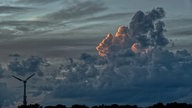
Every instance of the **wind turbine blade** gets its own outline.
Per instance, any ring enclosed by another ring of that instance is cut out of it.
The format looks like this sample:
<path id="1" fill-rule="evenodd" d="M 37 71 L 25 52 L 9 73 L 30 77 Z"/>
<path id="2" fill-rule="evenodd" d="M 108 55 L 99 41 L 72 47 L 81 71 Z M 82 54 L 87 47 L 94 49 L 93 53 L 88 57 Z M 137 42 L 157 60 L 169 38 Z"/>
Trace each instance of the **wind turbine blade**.
<path id="1" fill-rule="evenodd" d="M 24 81 L 23 80 L 13 75 L 11 76 L 20 81 Z"/>
<path id="2" fill-rule="evenodd" d="M 34 73 L 27 78 L 26 78 L 25 82 L 26 81 L 35 75 L 35 73 Z"/>

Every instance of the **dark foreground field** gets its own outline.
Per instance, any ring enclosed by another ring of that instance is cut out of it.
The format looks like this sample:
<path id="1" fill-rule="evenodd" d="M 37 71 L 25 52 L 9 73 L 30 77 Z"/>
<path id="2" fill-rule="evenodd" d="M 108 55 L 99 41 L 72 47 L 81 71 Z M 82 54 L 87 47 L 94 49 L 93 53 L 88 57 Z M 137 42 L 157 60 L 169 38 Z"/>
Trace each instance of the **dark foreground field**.
<path id="1" fill-rule="evenodd" d="M 46 106 L 44 107 L 38 104 L 31 104 L 26 106 L 20 105 L 22 106 L 18 106 L 18 108 L 192 108 L 192 104 L 183 103 L 179 103 L 175 102 L 173 103 L 166 103 L 168 104 L 159 103 L 146 107 L 139 106 L 135 105 L 120 105 L 116 104 L 108 105 L 98 105 L 90 107 L 89 107 L 85 105 L 83 105 L 75 104 L 70 107 L 68 107 L 65 105 L 57 104 L 59 105 L 53 106 Z"/>

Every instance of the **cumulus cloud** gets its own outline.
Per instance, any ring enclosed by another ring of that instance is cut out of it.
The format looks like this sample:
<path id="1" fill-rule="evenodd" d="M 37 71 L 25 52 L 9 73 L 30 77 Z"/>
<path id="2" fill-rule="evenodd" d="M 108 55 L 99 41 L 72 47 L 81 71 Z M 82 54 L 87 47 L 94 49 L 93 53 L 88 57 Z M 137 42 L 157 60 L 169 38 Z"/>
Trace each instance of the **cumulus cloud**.
<path id="1" fill-rule="evenodd" d="M 165 13 L 163 9 L 161 8 L 155 8 L 157 9 L 153 9 L 152 11 L 145 14 L 144 12 L 140 11 L 137 12 L 133 17 L 129 25 L 129 28 L 125 26 L 120 26 L 114 38 L 110 33 L 96 48 L 101 56 L 106 56 L 110 54 L 115 54 L 111 52 L 115 52 L 116 55 L 117 53 L 118 52 L 122 52 L 122 50 L 126 50 L 131 49 L 133 53 L 134 52 L 141 52 L 145 53 L 146 48 L 150 47 L 165 46 L 169 43 L 168 39 L 166 38 L 165 38 L 164 34 L 165 28 L 164 30 L 165 25 L 163 21 L 159 20 L 162 19 L 165 15 Z"/>
<path id="2" fill-rule="evenodd" d="M 52 69 L 50 73 L 42 69 L 43 59 L 35 56 L 24 59 L 20 59 L 19 56 L 14 55 L 13 59 L 8 64 L 8 70 L 19 75 L 24 75 L 35 72 L 39 74 L 39 76 L 44 75 L 44 78 L 36 78 L 34 82 L 42 82 L 36 88 L 38 92 L 33 92 L 33 96 L 39 96 L 47 92 L 52 99 L 68 99 L 76 103 L 81 102 L 84 104 L 116 103 L 147 104 L 161 101 L 162 102 L 179 101 L 189 99 L 191 99 L 190 91 L 192 90 L 191 85 L 191 77 L 192 55 L 186 50 L 179 50 L 175 52 L 170 51 L 165 47 L 169 42 L 167 38 L 164 36 L 165 28 L 165 24 L 161 20 L 164 16 L 164 12 L 162 8 L 158 8 L 146 13 L 139 11 L 135 14 L 130 22 L 129 26 L 120 26 L 115 35 L 109 34 L 103 40 L 96 48 L 100 56 L 96 55 L 91 55 L 87 53 L 83 53 L 79 58 L 71 58 L 66 61 L 62 65 L 53 67 L 57 69 Z M 65 43 L 66 44 L 71 43 L 67 40 L 54 41 L 50 41 L 57 45 Z M 20 26 L 20 23 L 12 21 L 14 22 L 1 22 L 4 24 L 16 26 Z M 76 46 L 81 44 L 85 45 L 84 41 L 79 41 L 72 45 Z M 26 24 L 34 23 L 32 22 L 20 22 Z M 51 51 L 55 50 L 55 47 L 50 47 Z M 93 44 L 90 41 L 85 44 Z M 41 25 L 41 23 L 35 22 L 36 23 Z"/>
<path id="3" fill-rule="evenodd" d="M 23 60 L 20 60 L 18 56 L 14 57 L 16 56 L 13 56 L 13 60 L 9 62 L 7 66 L 8 66 L 8 70 L 22 76 L 24 76 L 29 73 L 37 73 L 37 75 L 42 76 L 41 66 L 44 64 L 46 64 L 44 59 L 40 57 L 36 56 L 32 56 Z"/>
<path id="4" fill-rule="evenodd" d="M 58 98 L 76 100 L 80 100 L 87 104 L 92 103 L 96 104 L 101 103 L 120 103 L 143 104 L 147 104 L 159 102 L 165 102 L 178 101 L 186 99 L 190 99 L 190 91 L 192 90 L 191 85 L 191 75 L 192 57 L 190 53 L 186 50 L 179 50 L 175 52 L 170 51 L 165 47 L 168 43 L 168 39 L 164 35 L 164 29 L 165 25 L 161 20 L 164 16 L 164 12 L 162 8 L 158 8 L 147 13 L 141 12 L 143 11 L 138 11 L 134 16 L 129 27 L 123 26 L 120 27 L 115 35 L 110 34 L 98 45 L 96 49 L 98 50 L 100 56 L 95 56 L 88 54 L 82 54 L 80 58 L 74 59 L 70 59 L 64 64 L 59 68 L 59 72 L 64 76 L 57 88 L 53 90 L 51 94 L 54 98 Z M 133 49 L 139 50 L 138 52 Z"/>
<path id="5" fill-rule="evenodd" d="M 160 101 L 163 102 L 168 102 L 180 100 L 184 98 L 189 98 L 187 94 L 190 94 L 191 86 L 191 78 L 190 80 L 191 72 L 191 68 L 192 63 L 190 55 L 184 51 L 180 51 L 177 53 L 182 53 L 181 55 L 172 53 L 168 51 L 156 50 L 153 54 L 152 58 L 138 56 L 130 58 L 125 56 L 116 58 L 115 62 L 111 62 L 111 60 L 107 60 L 102 58 L 92 59 L 87 60 L 93 62 L 86 62 L 86 59 L 72 59 L 62 68 L 60 68 L 64 78 L 55 90 L 51 93 L 54 98 L 58 98 L 75 100 L 82 99 L 80 100 L 87 104 L 93 103 L 95 104 L 104 103 L 118 103 L 145 104 L 155 103 Z M 91 56 L 87 58 L 92 58 Z"/>
<path id="6" fill-rule="evenodd" d="M 165 15 L 165 13 L 163 9 L 161 8 L 155 8 L 157 9 L 153 9 L 150 13 L 149 11 L 146 15 L 144 12 L 140 11 L 137 12 L 133 17 L 131 22 L 130 23 L 130 27 L 131 33 L 132 35 L 143 34 L 147 33 L 150 29 L 154 29 L 154 27 L 153 23 L 157 20 L 163 18 Z"/>
<path id="7" fill-rule="evenodd" d="M 152 103 L 162 101 L 160 102 L 176 101 L 177 99 L 181 99 L 186 96 L 186 94 L 190 93 L 191 80 L 189 76 L 191 76 L 190 71 L 192 70 L 188 67 L 192 63 L 186 63 L 192 61 L 186 61 L 187 59 L 184 60 L 185 63 L 178 64 L 178 62 L 182 61 L 176 61 L 175 56 L 172 55 L 172 53 L 164 51 L 166 52 L 160 52 L 164 54 L 157 53 L 153 59 L 153 63 L 146 63 L 141 62 L 142 57 L 133 59 L 132 63 L 125 63 L 126 61 L 132 62 L 123 57 L 123 59 L 117 58 L 125 62 L 118 66 L 111 66 L 111 63 L 107 63 L 104 59 L 96 59 L 103 62 L 99 65 L 95 65 L 96 61 L 91 63 L 87 64 L 83 59 L 79 60 L 71 60 L 61 69 L 63 73 L 64 79 L 60 85 L 52 92 L 52 96 L 58 98 L 71 99 L 71 100 L 80 98 L 84 102 L 88 104 L 91 103 L 133 103 L 137 104 L 148 103 Z M 183 72 L 183 65 L 187 71 Z M 118 64 L 122 63 L 119 60 Z M 170 59 L 166 61 L 165 59 Z"/>
<path id="8" fill-rule="evenodd" d="M 122 26 L 120 27 L 119 28 L 115 36 L 113 38 L 112 34 L 108 34 L 108 36 L 96 47 L 97 51 L 98 49 L 99 55 L 104 56 L 110 55 L 111 53 L 116 54 L 116 52 L 121 52 L 122 50 L 126 50 L 130 49 L 132 44 L 133 44 L 131 37 L 128 33 L 128 27 Z"/>

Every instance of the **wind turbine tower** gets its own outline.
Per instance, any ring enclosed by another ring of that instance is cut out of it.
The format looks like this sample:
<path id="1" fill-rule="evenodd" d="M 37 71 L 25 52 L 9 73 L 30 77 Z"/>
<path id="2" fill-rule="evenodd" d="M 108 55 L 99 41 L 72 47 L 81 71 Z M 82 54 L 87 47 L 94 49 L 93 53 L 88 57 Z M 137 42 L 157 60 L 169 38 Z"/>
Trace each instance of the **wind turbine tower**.
<path id="1" fill-rule="evenodd" d="M 28 80 L 36 74 L 34 73 L 28 77 L 24 80 L 17 77 L 13 75 L 11 76 L 18 80 L 22 82 L 23 82 L 24 86 L 24 90 L 23 101 L 23 105 L 26 106 L 27 105 L 27 101 L 26 90 L 26 85 Z"/>

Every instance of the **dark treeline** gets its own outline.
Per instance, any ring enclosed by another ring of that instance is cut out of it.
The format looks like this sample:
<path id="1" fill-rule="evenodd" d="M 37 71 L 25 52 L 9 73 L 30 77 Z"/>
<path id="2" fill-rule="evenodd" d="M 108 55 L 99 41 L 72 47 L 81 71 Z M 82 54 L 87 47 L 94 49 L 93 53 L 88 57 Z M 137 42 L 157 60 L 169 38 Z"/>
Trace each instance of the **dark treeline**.
<path id="1" fill-rule="evenodd" d="M 26 106 L 20 105 L 22 106 L 18 106 L 18 108 L 192 108 L 192 104 L 183 103 L 179 103 L 175 102 L 173 103 L 169 103 L 165 104 L 161 103 L 154 104 L 154 105 L 146 107 L 140 107 L 136 105 L 120 105 L 116 104 L 108 105 L 97 105 L 90 107 L 89 107 L 85 105 L 81 105 L 77 104 L 73 105 L 70 107 L 66 107 L 66 105 L 63 105 L 59 104 L 55 106 L 44 106 L 46 107 L 41 106 L 38 104 L 31 104 Z"/>

